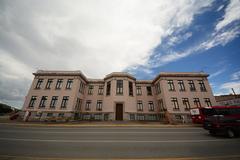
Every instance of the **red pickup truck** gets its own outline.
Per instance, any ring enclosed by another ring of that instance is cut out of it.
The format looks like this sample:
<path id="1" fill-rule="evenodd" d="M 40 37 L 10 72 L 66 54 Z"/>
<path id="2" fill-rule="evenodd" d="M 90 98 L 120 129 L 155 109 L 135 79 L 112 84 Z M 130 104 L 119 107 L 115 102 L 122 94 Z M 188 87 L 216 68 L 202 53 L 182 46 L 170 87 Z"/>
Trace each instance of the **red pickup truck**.
<path id="1" fill-rule="evenodd" d="M 213 113 L 211 116 L 207 116 L 204 121 L 203 125 L 204 129 L 208 130 L 211 135 L 215 135 L 219 133 L 222 133 L 226 135 L 231 138 L 240 135 L 240 106 L 221 106 L 223 107 L 214 108 Z"/>

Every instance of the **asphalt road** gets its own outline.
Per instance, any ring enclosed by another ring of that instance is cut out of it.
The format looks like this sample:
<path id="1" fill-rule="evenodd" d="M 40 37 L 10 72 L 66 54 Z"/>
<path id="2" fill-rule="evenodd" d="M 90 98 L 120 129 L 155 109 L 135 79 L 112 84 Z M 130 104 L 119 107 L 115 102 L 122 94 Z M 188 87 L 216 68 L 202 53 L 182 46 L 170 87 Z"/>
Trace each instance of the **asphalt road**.
<path id="1" fill-rule="evenodd" d="M 137 158 L 157 158 L 196 157 L 210 157 L 218 159 L 221 157 L 224 159 L 240 159 L 240 138 L 230 139 L 220 136 L 216 137 L 210 136 L 207 131 L 206 131 L 201 128 L 170 128 L 136 127 L 29 127 L 5 125 L 0 124 L 0 158 L 27 157 L 43 157 L 66 158 Z"/>

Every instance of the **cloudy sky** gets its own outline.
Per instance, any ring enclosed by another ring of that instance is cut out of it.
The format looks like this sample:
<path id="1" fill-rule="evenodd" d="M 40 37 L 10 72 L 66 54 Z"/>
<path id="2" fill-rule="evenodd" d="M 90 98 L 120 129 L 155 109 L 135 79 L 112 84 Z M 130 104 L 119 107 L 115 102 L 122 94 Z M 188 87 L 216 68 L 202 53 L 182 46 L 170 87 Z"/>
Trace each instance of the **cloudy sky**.
<path id="1" fill-rule="evenodd" d="M 229 94 L 233 87 L 238 94 L 240 91 L 240 0 L 201 0 L 134 0 L 53 0 L 49 1 L 37 0 L 0 0 L 0 101 L 20 108 L 33 78 L 32 73 L 38 69 L 59 70 L 80 70 L 89 78 L 102 78 L 107 74 L 114 71 L 126 71 L 141 79 L 151 79 L 161 71 L 203 71 L 210 74 L 209 80 L 215 94 Z"/>

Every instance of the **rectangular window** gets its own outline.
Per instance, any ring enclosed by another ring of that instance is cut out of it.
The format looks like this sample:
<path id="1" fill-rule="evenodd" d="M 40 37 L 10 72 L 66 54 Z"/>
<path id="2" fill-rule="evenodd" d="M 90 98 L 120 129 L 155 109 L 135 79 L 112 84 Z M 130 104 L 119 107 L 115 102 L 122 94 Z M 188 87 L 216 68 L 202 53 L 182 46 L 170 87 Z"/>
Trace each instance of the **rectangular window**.
<path id="1" fill-rule="evenodd" d="M 176 110 L 179 110 L 179 106 L 178 101 L 176 97 L 172 97 L 174 98 L 171 98 L 171 101 L 174 108 L 172 109 Z"/>
<path id="2" fill-rule="evenodd" d="M 130 114 L 130 120 L 135 120 L 135 114 Z"/>
<path id="3" fill-rule="evenodd" d="M 79 92 L 83 94 L 84 94 L 85 85 L 84 84 L 81 80 L 80 82 Z"/>
<path id="4" fill-rule="evenodd" d="M 163 104 L 163 100 L 161 99 L 160 99 L 158 101 L 158 106 L 161 112 L 162 111 L 166 111 L 166 109 Z"/>
<path id="5" fill-rule="evenodd" d="M 96 110 L 98 111 L 102 111 L 102 102 L 103 101 L 99 100 L 97 102 Z"/>
<path id="6" fill-rule="evenodd" d="M 117 85 L 116 90 L 116 94 L 123 94 L 123 80 L 117 80 L 117 84 L 116 87 Z"/>
<path id="7" fill-rule="evenodd" d="M 168 90 L 171 91 L 175 91 L 175 87 L 173 81 L 174 80 L 168 80 Z"/>
<path id="8" fill-rule="evenodd" d="M 30 109 L 32 106 L 33 108 L 36 102 L 37 96 L 32 96 L 30 101 L 29 105 Z"/>
<path id="9" fill-rule="evenodd" d="M 43 79 L 38 79 L 35 89 L 41 89 L 41 86 L 43 82 Z"/>
<path id="10" fill-rule="evenodd" d="M 91 108 L 91 101 L 89 100 L 87 101 L 86 102 L 85 109 L 86 111 L 90 111 L 91 110 L 90 106 Z"/>
<path id="11" fill-rule="evenodd" d="M 156 93 L 157 95 L 161 93 L 160 84 L 159 82 L 158 82 L 155 87 Z"/>
<path id="12" fill-rule="evenodd" d="M 133 96 L 133 83 L 131 82 L 129 82 L 129 96 Z"/>
<path id="13" fill-rule="evenodd" d="M 99 114 L 94 114 L 94 120 L 102 120 L 102 116 L 103 117 L 101 113 Z"/>
<path id="14" fill-rule="evenodd" d="M 178 80 L 179 90 L 180 91 L 185 91 L 185 88 L 183 80 Z"/>
<path id="15" fill-rule="evenodd" d="M 190 104 L 188 98 L 182 98 L 182 102 L 184 107 L 185 107 L 185 110 L 190 110 Z"/>
<path id="16" fill-rule="evenodd" d="M 59 96 L 52 96 L 52 99 L 50 104 L 50 108 L 55 108 L 57 103 L 58 97 Z"/>
<path id="17" fill-rule="evenodd" d="M 147 95 L 152 95 L 152 90 L 151 86 L 148 86 L 146 87 L 147 91 Z"/>
<path id="18" fill-rule="evenodd" d="M 206 92 L 205 84 L 204 84 L 203 80 L 199 80 L 200 90 L 200 91 L 205 92 Z"/>
<path id="19" fill-rule="evenodd" d="M 146 116 L 146 120 L 155 121 L 157 120 L 157 115 L 153 114 L 150 114 Z"/>
<path id="20" fill-rule="evenodd" d="M 82 100 L 79 98 L 77 98 L 77 101 L 75 107 L 76 110 L 81 110 Z"/>
<path id="21" fill-rule="evenodd" d="M 61 89 L 63 81 L 63 79 L 58 79 L 56 85 L 56 89 Z"/>
<path id="22" fill-rule="evenodd" d="M 99 95 L 103 95 L 104 87 L 102 84 L 100 87 L 99 85 L 98 94 Z"/>
<path id="23" fill-rule="evenodd" d="M 149 111 L 154 111 L 154 105 L 152 101 L 149 101 L 148 105 L 149 107 Z"/>
<path id="24" fill-rule="evenodd" d="M 62 103 L 61 104 L 61 108 L 66 108 L 68 103 L 69 97 L 70 96 L 63 96 Z"/>
<path id="25" fill-rule="evenodd" d="M 212 106 L 211 102 L 209 98 L 204 98 L 205 102 L 208 107 L 211 107 Z"/>
<path id="26" fill-rule="evenodd" d="M 88 90 L 88 95 L 92 95 L 93 93 L 94 86 L 93 85 L 89 85 Z"/>
<path id="27" fill-rule="evenodd" d="M 141 86 L 136 86 L 136 94 L 138 95 L 142 95 L 142 93 Z"/>
<path id="28" fill-rule="evenodd" d="M 107 88 L 106 95 L 110 95 L 111 89 L 111 81 L 110 81 L 108 82 L 107 83 Z"/>
<path id="29" fill-rule="evenodd" d="M 188 81 L 189 83 L 190 91 L 196 91 L 195 85 L 193 81 L 194 80 L 190 80 Z"/>
<path id="30" fill-rule="evenodd" d="M 42 96 L 39 106 L 41 108 L 45 108 L 46 106 L 47 96 Z"/>
<path id="31" fill-rule="evenodd" d="M 142 101 L 138 100 L 140 101 L 137 101 L 137 111 L 143 111 L 143 105 Z"/>
<path id="32" fill-rule="evenodd" d="M 71 89 L 72 88 L 73 80 L 74 79 L 69 79 L 67 80 L 66 89 Z"/>
<path id="33" fill-rule="evenodd" d="M 47 113 L 47 117 L 52 117 L 53 115 L 53 113 Z"/>
<path id="34" fill-rule="evenodd" d="M 60 113 L 59 112 L 58 117 L 64 117 L 64 113 Z"/>
<path id="35" fill-rule="evenodd" d="M 47 83 L 45 88 L 47 89 L 51 89 L 51 85 L 53 81 L 53 79 L 48 79 Z"/>
<path id="36" fill-rule="evenodd" d="M 145 120 L 145 118 L 144 114 L 137 114 L 137 120 L 141 120 L 139 121 L 144 120 Z"/>
<path id="37" fill-rule="evenodd" d="M 194 98 L 194 103 L 195 107 L 200 108 L 201 106 L 199 98 Z"/>

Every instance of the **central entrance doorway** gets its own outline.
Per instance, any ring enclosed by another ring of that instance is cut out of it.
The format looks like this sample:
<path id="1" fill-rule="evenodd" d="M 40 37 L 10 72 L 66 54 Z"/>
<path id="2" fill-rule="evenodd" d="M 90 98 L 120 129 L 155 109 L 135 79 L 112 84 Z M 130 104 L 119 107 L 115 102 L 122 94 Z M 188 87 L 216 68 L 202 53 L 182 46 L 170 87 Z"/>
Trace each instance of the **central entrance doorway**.
<path id="1" fill-rule="evenodd" d="M 120 121 L 123 120 L 123 104 L 121 103 L 117 103 L 116 106 L 116 120 Z"/>

